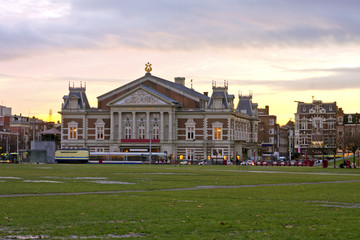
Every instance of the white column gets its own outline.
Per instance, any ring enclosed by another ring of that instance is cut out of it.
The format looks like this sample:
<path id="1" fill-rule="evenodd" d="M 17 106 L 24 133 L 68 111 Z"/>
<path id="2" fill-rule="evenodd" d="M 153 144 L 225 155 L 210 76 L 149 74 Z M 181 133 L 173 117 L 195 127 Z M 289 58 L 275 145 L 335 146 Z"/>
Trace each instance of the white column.
<path id="1" fill-rule="evenodd" d="M 164 112 L 160 112 L 160 141 L 164 140 Z"/>
<path id="2" fill-rule="evenodd" d="M 118 131 L 118 138 L 119 140 L 122 139 L 122 112 L 119 111 L 118 114 L 119 114 L 119 118 Z"/>
<path id="3" fill-rule="evenodd" d="M 150 133 L 151 134 L 150 130 L 151 132 L 150 125 L 150 112 L 146 112 L 146 118 L 147 116 L 146 124 L 147 122 L 146 129 L 146 138 L 148 139 L 152 138 L 151 137 Z"/>
<path id="4" fill-rule="evenodd" d="M 169 140 L 173 140 L 173 120 L 172 111 L 170 111 L 169 114 Z"/>
<path id="5" fill-rule="evenodd" d="M 132 113 L 133 117 L 133 121 L 132 132 L 132 139 L 136 139 L 137 138 L 136 135 L 136 112 L 134 112 Z"/>
<path id="6" fill-rule="evenodd" d="M 110 130 L 110 140 L 113 140 L 114 138 L 114 121 L 113 116 L 114 118 L 114 114 L 111 110 L 110 119 L 110 125 L 111 123 Z"/>

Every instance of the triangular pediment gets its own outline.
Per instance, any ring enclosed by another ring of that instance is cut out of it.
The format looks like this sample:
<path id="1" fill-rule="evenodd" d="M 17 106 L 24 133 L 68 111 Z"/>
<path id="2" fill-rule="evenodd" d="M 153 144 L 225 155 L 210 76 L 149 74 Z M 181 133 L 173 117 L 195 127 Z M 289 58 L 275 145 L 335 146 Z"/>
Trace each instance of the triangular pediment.
<path id="1" fill-rule="evenodd" d="M 149 105 L 167 105 L 171 104 L 160 97 L 140 87 L 129 93 L 121 97 L 114 100 L 107 105 L 112 106 L 121 106 L 128 105 L 126 106 L 135 105 L 142 105 L 140 106 Z"/>

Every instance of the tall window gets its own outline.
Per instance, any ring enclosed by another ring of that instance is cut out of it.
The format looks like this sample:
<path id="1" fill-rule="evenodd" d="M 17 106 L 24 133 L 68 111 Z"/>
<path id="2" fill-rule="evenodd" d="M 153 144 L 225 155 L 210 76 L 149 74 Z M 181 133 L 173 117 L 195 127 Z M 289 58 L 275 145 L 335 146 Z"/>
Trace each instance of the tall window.
<path id="1" fill-rule="evenodd" d="M 194 160 L 195 158 L 195 153 L 194 149 L 190 148 L 189 148 L 187 149 L 186 150 L 186 159 L 189 160 Z"/>
<path id="2" fill-rule="evenodd" d="M 158 124 L 154 124 L 153 127 L 152 134 L 152 138 L 155 139 L 159 139 L 159 125 Z"/>
<path id="3" fill-rule="evenodd" d="M 186 136 L 187 134 L 186 140 L 194 140 L 195 138 L 195 128 L 193 127 L 187 127 L 186 130 Z"/>
<path id="4" fill-rule="evenodd" d="M 127 123 L 125 126 L 125 139 L 131 139 L 131 127 L 130 123 Z"/>
<path id="5" fill-rule="evenodd" d="M 222 140 L 222 127 L 214 127 L 213 130 L 214 135 L 213 133 L 213 139 L 216 140 Z"/>
<path id="6" fill-rule="evenodd" d="M 343 118 L 344 117 L 340 116 L 338 118 L 338 122 L 341 126 L 343 123 Z"/>
<path id="7" fill-rule="evenodd" d="M 70 133 L 69 135 L 69 139 L 77 139 L 77 128 L 78 127 L 72 126 L 70 127 L 69 128 L 69 133 Z"/>
<path id="8" fill-rule="evenodd" d="M 96 129 L 96 139 L 99 140 L 104 140 L 104 126 L 97 126 Z"/>
<path id="9" fill-rule="evenodd" d="M 145 137 L 145 126 L 142 122 L 139 126 L 139 139 L 144 139 Z"/>
<path id="10" fill-rule="evenodd" d="M 69 138 L 71 140 L 77 140 L 78 138 L 78 123 L 77 123 L 73 121 L 68 124 Z"/>
<path id="11" fill-rule="evenodd" d="M 269 119 L 269 125 L 274 125 L 274 119 Z"/>
<path id="12" fill-rule="evenodd" d="M 186 128 L 186 140 L 195 140 L 195 123 L 192 118 L 188 119 L 186 123 L 185 122 Z"/>
<path id="13" fill-rule="evenodd" d="M 95 124 L 96 134 L 95 132 L 96 136 L 96 140 L 104 140 L 104 129 L 105 123 L 100 119 L 99 118 Z"/>

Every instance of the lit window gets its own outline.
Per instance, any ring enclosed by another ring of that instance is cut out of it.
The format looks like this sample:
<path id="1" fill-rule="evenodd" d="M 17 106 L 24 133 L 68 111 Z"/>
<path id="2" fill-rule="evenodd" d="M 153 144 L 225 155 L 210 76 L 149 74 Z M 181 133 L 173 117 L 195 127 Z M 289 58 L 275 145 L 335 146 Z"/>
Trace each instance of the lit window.
<path id="1" fill-rule="evenodd" d="M 70 132 L 69 136 L 69 139 L 77 139 L 77 127 L 73 126 L 71 127 L 69 127 L 69 134 Z"/>
<path id="2" fill-rule="evenodd" d="M 212 150 L 212 157 L 215 158 L 219 158 L 220 156 L 220 159 L 223 155 L 223 149 L 215 148 L 213 149 Z"/>
<path id="3" fill-rule="evenodd" d="M 220 122 L 216 122 L 212 124 L 213 132 L 213 140 L 221 140 L 223 139 L 222 132 L 223 124 Z"/>
<path id="4" fill-rule="evenodd" d="M 78 123 L 74 121 L 73 121 L 68 124 L 68 128 L 69 136 L 68 135 L 69 140 L 77 140 L 78 138 Z"/>
<path id="5" fill-rule="evenodd" d="M 213 130 L 214 133 L 213 138 L 215 140 L 222 140 L 222 128 L 220 127 L 214 127 Z"/>

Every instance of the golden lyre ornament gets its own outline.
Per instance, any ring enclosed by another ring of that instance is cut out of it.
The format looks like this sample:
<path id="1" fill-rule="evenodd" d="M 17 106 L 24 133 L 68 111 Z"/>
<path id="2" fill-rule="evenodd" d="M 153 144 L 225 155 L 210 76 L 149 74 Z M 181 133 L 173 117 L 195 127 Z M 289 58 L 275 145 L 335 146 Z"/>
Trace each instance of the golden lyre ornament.
<path id="1" fill-rule="evenodd" d="M 148 74 L 149 73 L 152 71 L 151 64 L 148 62 L 148 63 L 144 65 L 146 65 L 145 70 Z"/>

